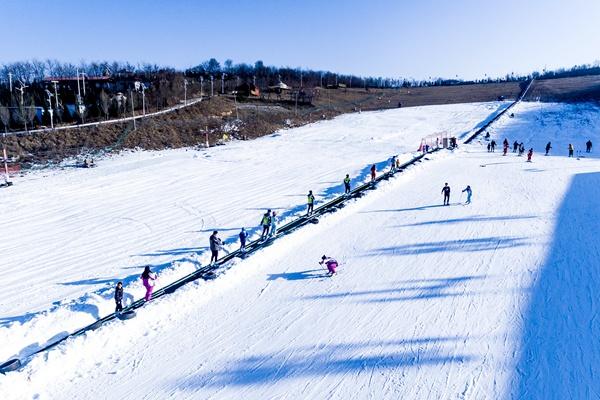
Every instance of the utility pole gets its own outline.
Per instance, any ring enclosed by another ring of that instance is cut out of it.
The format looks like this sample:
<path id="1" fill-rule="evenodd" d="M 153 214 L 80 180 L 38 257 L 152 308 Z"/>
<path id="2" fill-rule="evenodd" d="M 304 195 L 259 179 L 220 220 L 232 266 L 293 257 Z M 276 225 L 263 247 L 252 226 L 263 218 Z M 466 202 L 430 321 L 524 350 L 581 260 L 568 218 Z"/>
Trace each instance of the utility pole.
<path id="1" fill-rule="evenodd" d="M 187 105 L 187 86 L 188 82 L 187 79 L 184 79 L 184 106 Z"/>
<path id="2" fill-rule="evenodd" d="M 7 127 L 5 124 L 5 129 L 3 133 L 3 156 L 5 175 L 5 184 L 9 186 L 13 184 L 9 181 L 9 174 L 7 160 L 6 139 L 6 135 Z"/>
<path id="3" fill-rule="evenodd" d="M 51 98 L 53 96 L 51 92 L 47 89 L 46 88 L 46 93 L 48 97 L 48 103 L 49 107 L 48 109 L 50 116 L 51 124 L 51 128 L 54 129 L 53 120 L 53 112 Z"/>
<path id="4" fill-rule="evenodd" d="M 224 79 L 226 75 L 225 73 L 222 73 L 221 81 L 222 85 L 222 89 L 221 92 L 222 94 L 226 93 L 224 91 Z"/>
<path id="5" fill-rule="evenodd" d="M 58 96 L 57 87 L 58 81 L 54 80 L 52 81 L 51 81 L 54 85 L 55 95 L 55 99 L 57 114 L 58 112 L 59 104 L 58 100 Z"/>
<path id="6" fill-rule="evenodd" d="M 239 120 L 239 117 L 237 103 L 237 91 L 233 91 L 234 99 L 235 108 L 236 112 L 236 119 Z"/>
<path id="7" fill-rule="evenodd" d="M 134 101 L 131 89 L 130 88 L 129 94 L 130 92 L 131 101 L 133 125 L 133 129 L 136 130 L 135 112 L 134 109 Z"/>
<path id="8" fill-rule="evenodd" d="M 20 91 L 21 105 L 21 115 L 24 121 L 25 131 L 28 131 L 27 124 L 27 116 L 25 115 L 24 104 L 24 89 L 28 87 L 21 81 L 19 81 L 20 85 L 20 87 L 16 89 Z"/>
<path id="9" fill-rule="evenodd" d="M 322 89 L 323 85 L 323 73 L 321 73 L 320 76 L 320 86 Z"/>
<path id="10" fill-rule="evenodd" d="M 146 87 L 145 87 L 144 83 L 140 83 L 140 85 L 142 93 L 142 112 L 144 116 L 146 115 L 145 104 L 145 91 Z"/>
<path id="11" fill-rule="evenodd" d="M 300 69 L 300 88 L 304 87 L 303 86 L 303 80 L 302 69 Z"/>
<path id="12" fill-rule="evenodd" d="M 200 96 L 201 100 L 203 96 L 203 78 L 204 77 L 200 76 Z"/>
<path id="13" fill-rule="evenodd" d="M 12 96 L 12 89 L 13 91 L 12 84 L 12 74 L 13 76 L 12 72 L 8 72 L 9 80 L 9 82 L 10 92 Z"/>
<path id="14" fill-rule="evenodd" d="M 210 76 L 211 86 L 211 97 L 215 96 L 214 95 L 214 76 L 212 75 Z"/>
<path id="15" fill-rule="evenodd" d="M 84 99 L 86 95 L 85 80 L 86 73 L 85 72 L 81 72 L 82 81 L 83 93 Z"/>

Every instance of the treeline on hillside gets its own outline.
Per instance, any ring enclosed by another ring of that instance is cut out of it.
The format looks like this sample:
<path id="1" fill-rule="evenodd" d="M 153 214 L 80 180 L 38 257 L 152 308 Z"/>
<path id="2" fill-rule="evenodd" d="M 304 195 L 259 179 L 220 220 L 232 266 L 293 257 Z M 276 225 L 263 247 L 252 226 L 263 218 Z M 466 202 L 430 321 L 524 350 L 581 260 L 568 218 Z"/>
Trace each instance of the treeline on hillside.
<path id="1" fill-rule="evenodd" d="M 21 129 L 65 123 L 79 123 L 119 117 L 139 112 L 157 111 L 197 96 L 232 92 L 242 84 L 256 85 L 262 93 L 284 82 L 288 87 L 309 91 L 315 87 L 339 88 L 387 88 L 441 86 L 519 81 L 535 78 L 554 78 L 595 74 L 600 74 L 600 65 L 583 65 L 552 71 L 534 72 L 526 76 L 510 74 L 500 78 L 485 77 L 484 79 L 467 81 L 458 79 L 430 78 L 422 80 L 400 78 L 368 77 L 299 68 L 268 66 L 259 60 L 253 64 L 237 63 L 227 59 L 223 64 L 212 58 L 196 66 L 182 71 L 153 64 L 134 64 L 119 62 L 83 62 L 78 65 L 53 60 L 16 62 L 0 65 L 0 124 L 6 129 Z"/>

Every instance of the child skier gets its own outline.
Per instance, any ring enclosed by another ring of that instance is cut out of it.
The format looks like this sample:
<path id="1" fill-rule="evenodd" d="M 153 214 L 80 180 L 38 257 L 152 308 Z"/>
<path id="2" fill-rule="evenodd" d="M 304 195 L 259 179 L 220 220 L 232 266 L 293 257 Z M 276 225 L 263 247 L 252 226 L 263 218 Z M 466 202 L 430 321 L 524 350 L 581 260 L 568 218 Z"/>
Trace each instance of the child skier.
<path id="1" fill-rule="evenodd" d="M 118 282 L 116 287 L 115 290 L 115 294 L 114 298 L 116 303 L 116 307 L 115 312 L 118 313 L 122 311 L 123 309 L 122 303 L 123 295 L 123 291 L 122 282 Z"/>
<path id="2" fill-rule="evenodd" d="M 321 261 L 318 263 L 321 265 L 325 264 L 327 266 L 328 272 L 328 276 L 332 276 L 337 273 L 335 269 L 338 267 L 338 262 L 334 259 L 325 255 L 323 255 Z"/>
<path id="3" fill-rule="evenodd" d="M 467 193 L 467 197 L 465 205 L 466 204 L 470 204 L 471 202 L 472 190 L 470 186 L 471 185 L 467 185 L 467 187 L 461 192 L 465 192 Z"/>
<path id="4" fill-rule="evenodd" d="M 442 190 L 442 194 L 444 195 L 444 205 L 449 205 L 450 196 L 450 192 L 451 190 L 447 183 L 445 183 L 445 185 Z"/>
<path id="5" fill-rule="evenodd" d="M 145 300 L 147 302 L 151 300 L 154 286 L 155 284 L 155 280 L 157 279 L 157 275 L 151 272 L 150 267 L 146 266 L 141 276 L 142 281 L 145 288 L 146 289 Z"/>

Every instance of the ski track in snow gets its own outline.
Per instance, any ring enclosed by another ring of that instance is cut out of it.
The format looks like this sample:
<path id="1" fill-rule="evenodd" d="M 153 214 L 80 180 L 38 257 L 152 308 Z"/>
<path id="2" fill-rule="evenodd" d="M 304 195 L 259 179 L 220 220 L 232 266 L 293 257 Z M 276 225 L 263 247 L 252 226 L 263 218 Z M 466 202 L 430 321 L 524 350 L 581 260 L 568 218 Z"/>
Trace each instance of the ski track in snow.
<path id="1" fill-rule="evenodd" d="M 597 258 L 559 261 L 577 270 L 557 273 L 546 257 L 566 258 L 567 245 L 557 241 L 557 221 L 568 217 L 559 214 L 578 179 L 600 173 L 599 159 L 534 156 L 532 165 L 516 155 L 488 154 L 478 142 L 453 153 L 434 154 L 362 198 L 235 264 L 214 282 L 195 282 L 140 309 L 136 320 L 114 322 L 31 359 L 21 371 L 0 377 L 0 391 L 16 398 L 105 398 L 117 393 L 123 398 L 281 399 L 512 398 L 588 398 L 600 392 L 597 381 L 599 348 L 582 340 L 599 335 L 593 294 L 600 283 L 597 275 L 577 271 L 598 266 Z M 312 189 L 325 194 L 346 171 L 366 175 L 365 165 L 390 153 L 390 141 L 401 140 L 396 123 L 410 124 L 435 115 L 453 132 L 464 133 L 487 117 L 488 105 L 460 105 L 353 115 L 283 133 L 285 140 L 277 137 L 211 150 L 205 168 L 240 155 L 256 165 L 242 175 L 236 162 L 231 169 L 194 176 L 183 171 L 198 161 L 197 152 L 175 151 L 127 154 L 90 171 L 45 172 L 68 199 L 79 198 L 82 203 L 53 204 L 50 213 L 39 212 L 28 190 L 48 184 L 33 176 L 8 198 L 9 224 L 24 234 L 3 244 L 10 260 L 27 262 L 16 248 L 31 240 L 52 256 L 44 265 L 0 270 L 15 287 L 0 300 L 5 313 L 17 313 L 71 296 L 87 296 L 72 309 L 60 302 L 51 310 L 4 325 L 1 336 L 15 348 L 49 334 L 58 334 L 83 304 L 95 305 L 100 316 L 112 309 L 111 292 L 93 292 L 99 283 L 87 283 L 72 291 L 60 286 L 31 301 L 27 296 L 56 279 L 85 280 L 87 276 L 117 278 L 120 268 L 141 264 L 139 259 L 113 264 L 120 256 L 170 249 L 183 249 L 160 259 L 165 265 L 163 281 L 194 269 L 192 261 L 182 261 L 174 269 L 169 262 L 197 252 L 200 236 L 207 236 L 213 225 L 193 233 L 200 220 L 228 227 L 255 224 L 266 206 L 303 210 L 304 182 L 323 182 Z M 497 140 L 519 138 L 541 150 L 550 136 L 556 149 L 599 137 L 596 126 L 600 110 L 591 106 L 522 104 L 515 107 L 515 119 L 502 118 L 492 131 Z M 587 352 L 587 356 L 558 356 L 568 372 L 561 376 L 562 391 L 542 393 L 544 384 L 552 386 L 553 355 L 540 342 L 540 326 L 549 326 L 571 338 L 575 344 L 559 343 Z M 556 292 L 554 274 L 569 282 L 585 276 L 583 289 L 569 297 L 563 314 L 537 300 L 542 293 Z M 91 196 L 98 196 L 109 187 L 120 195 L 103 210 L 77 208 L 90 199 L 87 192 L 76 188 L 89 183 Z M 346 135 L 339 167 L 333 167 L 324 130 Z M 72 250 L 80 253 L 52 252 L 73 231 L 94 236 L 95 246 L 73 243 Z M 342 263 L 338 276 L 325 279 L 317 262 L 323 253 L 337 257 Z M 71 265 L 88 251 L 106 255 L 85 274 Z M 358 151 L 364 140 L 355 132 L 372 125 L 384 143 Z M 171 175 L 172 179 L 156 202 L 147 193 L 154 179 Z M 583 241 L 589 254 L 598 254 L 598 247 L 584 231 L 569 231 L 569 235 Z M 597 219 L 600 213 L 592 200 L 574 222 L 586 227 L 585 218 Z M 440 190 L 446 180 L 452 186 L 452 206 L 442 207 Z M 53 226 L 50 237 L 34 234 L 19 224 Z M 465 185 L 474 187 L 473 204 L 456 204 Z M 137 298 L 142 294 L 139 284 L 130 281 L 125 289 Z M 276 159 L 270 164 L 254 158 L 265 150 Z M 63 213 L 80 222 L 60 225 Z M 325 154 L 314 155 L 307 143 L 318 146 Z M 581 306 L 590 311 L 591 321 L 577 311 Z M 582 324 L 587 333 L 570 332 Z M 422 137 L 404 126 L 414 140 Z M 225 238 L 238 233 L 221 229 Z M 415 148 L 408 138 L 402 148 Z M 72 318 L 79 328 L 85 318 Z M 202 191 L 184 190 L 204 184 Z M 60 277 L 62 263 L 69 278 Z M 15 349 L 2 347 L 6 357 Z M 94 179 L 78 177 L 93 172 Z"/>

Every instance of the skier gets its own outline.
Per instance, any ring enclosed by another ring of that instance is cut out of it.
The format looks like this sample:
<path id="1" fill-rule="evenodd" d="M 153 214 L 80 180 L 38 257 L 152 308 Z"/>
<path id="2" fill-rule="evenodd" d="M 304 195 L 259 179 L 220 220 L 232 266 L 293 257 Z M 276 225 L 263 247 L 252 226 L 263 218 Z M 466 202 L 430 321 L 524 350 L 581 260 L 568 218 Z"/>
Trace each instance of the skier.
<path id="1" fill-rule="evenodd" d="M 487 151 L 490 152 L 491 152 L 491 145 L 489 142 L 487 145 Z"/>
<path id="2" fill-rule="evenodd" d="M 328 276 L 332 276 L 336 274 L 336 270 L 334 270 L 338 267 L 338 263 L 334 258 L 328 257 L 325 255 L 323 255 L 320 262 L 318 263 L 321 265 L 325 264 L 327 266 L 328 272 Z"/>
<path id="3" fill-rule="evenodd" d="M 442 190 L 441 192 L 443 193 L 444 197 L 444 205 L 449 205 L 450 195 L 450 186 L 449 188 L 448 183 L 445 183 L 445 185 Z"/>
<path id="4" fill-rule="evenodd" d="M 586 153 L 591 153 L 592 149 L 592 144 L 591 140 L 588 140 L 586 143 Z"/>
<path id="5" fill-rule="evenodd" d="M 390 167 L 390 171 L 391 173 L 395 173 L 396 160 L 396 156 L 393 156 L 391 160 Z"/>
<path id="6" fill-rule="evenodd" d="M 349 178 L 349 174 L 346 174 L 346 176 L 343 181 L 345 189 L 345 194 L 346 194 L 350 193 L 351 189 L 350 183 L 351 179 Z"/>
<path id="7" fill-rule="evenodd" d="M 122 282 L 118 282 L 116 287 L 115 290 L 115 294 L 114 298 L 116 303 L 116 307 L 115 312 L 118 313 L 122 311 L 123 309 L 122 303 L 123 295 L 123 291 Z"/>
<path id="8" fill-rule="evenodd" d="M 262 239 L 268 235 L 271 223 L 271 210 L 269 209 L 263 216 L 261 220 L 261 224 L 263 229 L 261 236 L 261 240 Z"/>
<path id="9" fill-rule="evenodd" d="M 400 159 L 398 158 L 396 158 L 396 170 L 399 170 L 400 168 Z"/>
<path id="10" fill-rule="evenodd" d="M 545 156 L 548 156 L 549 154 L 550 149 L 552 148 L 551 143 L 552 142 L 548 142 L 545 148 Z"/>
<path id="11" fill-rule="evenodd" d="M 211 253 L 211 258 L 210 263 L 212 264 L 217 261 L 218 257 L 218 252 L 222 247 L 222 243 L 221 239 L 217 237 L 218 231 L 213 231 L 213 234 L 210 236 L 209 241 Z"/>
<path id="12" fill-rule="evenodd" d="M 508 141 L 505 139 L 505 141 L 503 145 L 503 156 L 506 156 L 508 151 L 509 147 Z"/>
<path id="13" fill-rule="evenodd" d="M 244 227 L 242 227 L 240 233 L 239 232 L 240 246 L 240 251 L 242 254 L 245 253 L 245 249 L 246 241 L 248 237 L 248 233 L 246 232 Z"/>
<path id="14" fill-rule="evenodd" d="M 376 177 L 376 166 L 377 165 L 373 164 L 370 169 L 371 179 L 372 182 L 375 181 Z"/>
<path id="15" fill-rule="evenodd" d="M 314 202 L 315 198 L 312 192 L 312 190 L 309 190 L 309 192 L 307 196 L 307 216 L 311 214 L 313 212 L 314 206 Z"/>
<path id="16" fill-rule="evenodd" d="M 275 236 L 276 230 L 276 225 L 277 221 L 276 220 L 276 213 L 274 210 L 272 213 L 270 229 L 269 236 L 271 237 Z"/>
<path id="17" fill-rule="evenodd" d="M 568 157 L 573 157 L 574 152 L 574 148 L 572 144 L 569 144 L 568 147 Z"/>
<path id="18" fill-rule="evenodd" d="M 465 205 L 466 204 L 470 204 L 471 202 L 472 190 L 470 186 L 471 185 L 467 185 L 467 187 L 461 192 L 465 192 L 467 193 L 467 197 Z"/>
<path id="19" fill-rule="evenodd" d="M 491 151 L 494 152 L 495 152 L 495 148 L 496 144 L 495 140 L 492 140 L 490 144 L 491 144 Z"/>
<path id="20" fill-rule="evenodd" d="M 527 162 L 532 162 L 533 148 L 530 148 L 527 155 Z"/>
<path id="21" fill-rule="evenodd" d="M 516 140 L 513 144 L 513 153 L 517 153 L 518 148 L 519 146 L 519 144 Z"/>
<path id="22" fill-rule="evenodd" d="M 521 156 L 522 156 L 525 151 L 524 143 L 522 141 L 519 145 L 519 151 L 518 155 Z"/>
<path id="23" fill-rule="evenodd" d="M 509 146 L 509 142 L 507 138 L 505 138 L 503 142 L 503 147 L 504 147 L 508 148 Z"/>
<path id="24" fill-rule="evenodd" d="M 142 281 L 144 286 L 146 290 L 145 299 L 146 302 L 150 301 L 152 297 L 153 290 L 155 283 L 154 281 L 157 279 L 157 275 L 151 272 L 150 267 L 146 266 L 141 276 Z"/>

